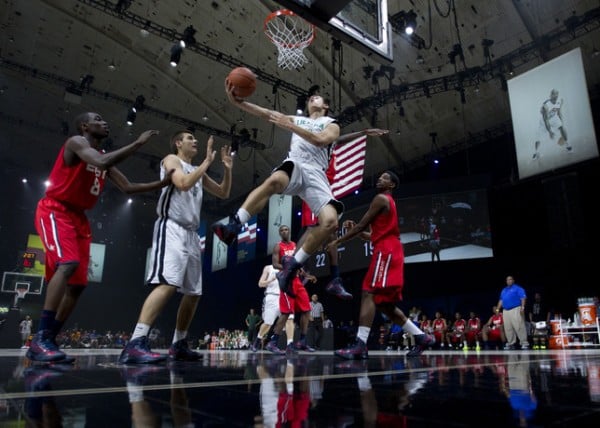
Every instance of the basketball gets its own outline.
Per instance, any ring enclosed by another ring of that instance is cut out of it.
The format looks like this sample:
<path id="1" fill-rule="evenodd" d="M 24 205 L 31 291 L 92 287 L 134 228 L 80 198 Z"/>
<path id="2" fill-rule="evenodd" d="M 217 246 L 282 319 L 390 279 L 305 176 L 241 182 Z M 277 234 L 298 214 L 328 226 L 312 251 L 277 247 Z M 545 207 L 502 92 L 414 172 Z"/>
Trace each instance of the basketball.
<path id="1" fill-rule="evenodd" d="M 236 67 L 228 74 L 226 81 L 233 85 L 234 87 L 233 93 L 236 97 L 245 98 L 253 94 L 256 88 L 256 76 L 253 71 L 245 67 Z"/>

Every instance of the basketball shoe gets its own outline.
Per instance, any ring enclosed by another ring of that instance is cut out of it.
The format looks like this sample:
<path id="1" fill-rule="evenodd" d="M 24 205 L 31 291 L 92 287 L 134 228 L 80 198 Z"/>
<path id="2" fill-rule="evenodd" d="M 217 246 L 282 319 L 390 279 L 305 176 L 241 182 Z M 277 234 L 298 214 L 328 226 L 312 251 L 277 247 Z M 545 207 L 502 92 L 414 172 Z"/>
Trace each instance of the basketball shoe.
<path id="1" fill-rule="evenodd" d="M 147 336 L 141 336 L 130 341 L 125 347 L 119 357 L 118 362 L 121 364 L 153 364 L 161 362 L 165 360 L 166 356 L 152 351 L 150 350 Z"/>
<path id="2" fill-rule="evenodd" d="M 325 287 L 326 292 L 335 296 L 343 300 L 351 300 L 353 297 L 353 295 L 344 289 L 342 279 L 339 277 L 332 279 Z"/>
<path id="3" fill-rule="evenodd" d="M 345 348 L 336 350 L 335 355 L 348 360 L 359 360 L 368 358 L 368 350 L 365 342 L 357 338 L 355 343 Z"/>
<path id="4" fill-rule="evenodd" d="M 227 245 L 232 244 L 236 240 L 238 235 L 242 228 L 242 226 L 239 220 L 236 215 L 229 215 L 229 221 L 226 225 L 219 222 L 214 223 L 211 227 L 212 231 L 216 234 L 219 239 Z"/>
<path id="5" fill-rule="evenodd" d="M 66 354 L 60 350 L 55 342 L 50 330 L 41 330 L 35 335 L 27 352 L 26 355 L 30 360 L 38 362 L 54 362 L 66 359 Z"/>
<path id="6" fill-rule="evenodd" d="M 279 285 L 281 291 L 287 294 L 292 297 L 296 297 L 292 290 L 292 282 L 298 271 L 303 265 L 293 257 L 289 256 L 285 256 L 281 258 L 282 269 L 276 275 Z"/>
<path id="7" fill-rule="evenodd" d="M 422 334 L 414 335 L 415 345 L 411 349 L 405 356 L 410 357 L 418 356 L 428 347 L 432 346 L 435 342 L 435 336 L 427 334 Z"/>
<path id="8" fill-rule="evenodd" d="M 169 360 L 176 361 L 197 361 L 203 358 L 201 354 L 190 349 L 188 343 L 186 339 L 181 339 L 171 345 L 168 352 L 168 356 Z"/>

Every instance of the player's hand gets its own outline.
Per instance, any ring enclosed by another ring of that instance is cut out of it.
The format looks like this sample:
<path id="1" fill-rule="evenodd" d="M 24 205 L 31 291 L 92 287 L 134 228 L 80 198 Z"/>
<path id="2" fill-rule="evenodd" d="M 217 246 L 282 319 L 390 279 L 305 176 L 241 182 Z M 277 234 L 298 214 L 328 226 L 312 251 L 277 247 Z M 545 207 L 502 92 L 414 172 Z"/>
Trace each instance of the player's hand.
<path id="1" fill-rule="evenodd" d="M 271 111 L 269 118 L 269 121 L 283 129 L 290 130 L 293 124 L 293 119 L 290 117 L 279 112 L 275 111 Z"/>
<path id="2" fill-rule="evenodd" d="M 208 140 L 207 142 L 206 159 L 209 164 L 210 164 L 214 161 L 216 153 L 217 152 L 213 150 L 214 139 L 212 135 L 210 135 Z"/>
<path id="3" fill-rule="evenodd" d="M 374 128 L 370 128 L 365 130 L 366 135 L 371 136 L 380 136 L 385 135 L 389 133 L 389 130 L 385 129 Z"/>
<path id="4" fill-rule="evenodd" d="M 151 137 L 159 134 L 159 130 L 147 130 L 143 132 L 142 132 L 136 141 L 136 143 L 144 144 L 148 142 Z"/>
<path id="5" fill-rule="evenodd" d="M 236 96 L 235 97 L 234 92 L 235 86 L 230 83 L 229 83 L 226 78 L 225 83 L 225 91 L 228 99 L 231 103 L 235 104 L 239 104 L 244 101 L 244 99 Z"/>
<path id="6" fill-rule="evenodd" d="M 226 146 L 221 147 L 220 152 L 221 159 L 223 163 L 226 168 L 231 169 L 233 165 L 233 158 L 230 146 L 228 145 L 224 145 Z"/>

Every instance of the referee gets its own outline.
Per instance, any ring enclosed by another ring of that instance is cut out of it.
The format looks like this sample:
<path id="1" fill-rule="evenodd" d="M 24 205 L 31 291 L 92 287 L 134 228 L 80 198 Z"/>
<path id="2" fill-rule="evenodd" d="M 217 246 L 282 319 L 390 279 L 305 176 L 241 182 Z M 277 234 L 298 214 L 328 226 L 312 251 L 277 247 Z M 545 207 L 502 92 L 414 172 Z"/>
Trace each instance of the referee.
<path id="1" fill-rule="evenodd" d="M 323 332 L 323 315 L 324 309 L 322 304 L 318 300 L 317 294 L 313 294 L 311 297 L 310 308 L 309 329 L 312 333 L 312 345 L 316 350 L 320 349 L 320 345 L 321 339 Z"/>

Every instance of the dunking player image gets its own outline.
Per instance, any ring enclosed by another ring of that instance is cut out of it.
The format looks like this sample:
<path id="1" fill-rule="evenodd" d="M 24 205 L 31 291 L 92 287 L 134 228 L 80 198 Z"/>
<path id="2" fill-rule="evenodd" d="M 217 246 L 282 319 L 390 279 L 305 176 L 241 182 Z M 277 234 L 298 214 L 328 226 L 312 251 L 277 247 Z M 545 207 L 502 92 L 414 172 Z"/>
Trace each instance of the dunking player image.
<path id="1" fill-rule="evenodd" d="M 533 159 L 535 160 L 539 159 L 540 155 L 538 151 L 541 142 L 552 142 L 564 147 L 567 152 L 572 152 L 572 146 L 569 144 L 562 114 L 562 108 L 564 103 L 563 99 L 558 99 L 559 93 L 557 89 L 551 89 L 550 98 L 544 101 L 540 110 L 541 117 L 539 134 L 540 138 L 535 141 Z"/>
<path id="2" fill-rule="evenodd" d="M 233 160 L 229 146 L 225 145 L 219 151 L 224 170 L 222 181 L 218 184 L 206 173 L 215 158 L 216 151 L 213 151 L 213 136 L 209 137 L 206 149 L 206 157 L 199 166 L 192 165 L 192 159 L 198 154 L 198 141 L 190 131 L 180 131 L 173 135 L 170 142 L 172 152 L 163 159 L 161 165 L 161 177 L 168 170 L 173 169 L 172 184 L 162 190 L 157 206 L 157 217 L 154 227 L 149 274 L 146 282 L 154 287 L 144 302 L 130 341 L 123 350 L 119 358 L 120 364 L 139 364 L 158 363 L 167 357 L 151 351 L 148 342 L 148 334 L 152 325 L 171 297 L 177 292 L 182 294 L 177 315 L 174 335 L 168 354 L 169 359 L 180 361 L 191 361 L 200 359 L 200 354 L 191 350 L 187 341 L 188 331 L 202 293 L 202 258 L 200 237 L 198 233 L 203 196 L 203 189 L 222 199 L 229 197 L 231 187 Z"/>
<path id="3" fill-rule="evenodd" d="M 303 245 L 295 253 L 293 257 L 287 257 L 282 260 L 283 268 L 277 275 L 280 286 L 284 291 L 290 288 L 293 279 L 297 272 L 310 256 L 328 240 L 330 236 L 338 227 L 338 218 L 343 212 L 343 204 L 334 198 L 325 173 L 328 167 L 330 145 L 339 137 L 340 129 L 334 118 L 327 116 L 329 105 L 325 99 L 318 95 L 309 96 L 307 106 L 309 116 L 287 116 L 277 111 L 264 108 L 235 97 L 233 93 L 234 87 L 226 81 L 226 91 L 229 101 L 240 109 L 269 121 L 279 127 L 292 132 L 290 147 L 287 157 L 260 186 L 251 192 L 235 215 L 231 216 L 228 224 L 214 223 L 212 229 L 219 239 L 229 245 L 234 242 L 243 225 L 255 214 L 262 210 L 272 194 L 296 195 L 306 202 L 319 219 L 319 225 L 311 229 Z"/>
<path id="4" fill-rule="evenodd" d="M 88 281 L 88 268 L 92 238 L 91 229 L 86 211 L 95 206 L 104 188 L 106 177 L 125 193 L 134 193 L 155 190 L 170 183 L 170 173 L 163 176 L 161 180 L 148 183 L 132 183 L 115 166 L 148 142 L 159 131 L 153 130 L 144 131 L 133 143 L 106 154 L 100 149 L 102 141 L 109 136 L 110 127 L 98 113 L 88 112 L 79 115 L 74 122 L 79 134 L 68 138 L 60 150 L 50 174 L 45 196 L 38 202 L 35 217 L 35 227 L 42 240 L 45 251 L 45 277 L 48 283 L 38 331 L 27 352 L 28 359 L 44 362 L 74 362 L 73 358 L 67 356 L 57 346 L 55 338 L 74 309 Z"/>
<path id="5" fill-rule="evenodd" d="M 435 340 L 416 326 L 396 305 L 402 298 L 402 291 L 404 284 L 404 256 L 395 201 L 392 196 L 392 192 L 399 184 L 399 179 L 392 171 L 386 171 L 378 178 L 376 186 L 379 193 L 374 197 L 366 213 L 358 224 L 350 220 L 344 222 L 344 227 L 350 228 L 345 234 L 328 245 L 337 245 L 359 235 L 363 239 L 372 241 L 373 253 L 370 265 L 362 285 L 362 296 L 358 330 L 356 342 L 347 348 L 336 350 L 335 355 L 348 359 L 368 359 L 367 342 L 375 314 L 377 309 L 384 313 L 392 322 L 401 326 L 403 330 L 414 336 L 415 346 L 408 352 L 408 356 L 417 356 Z"/>

